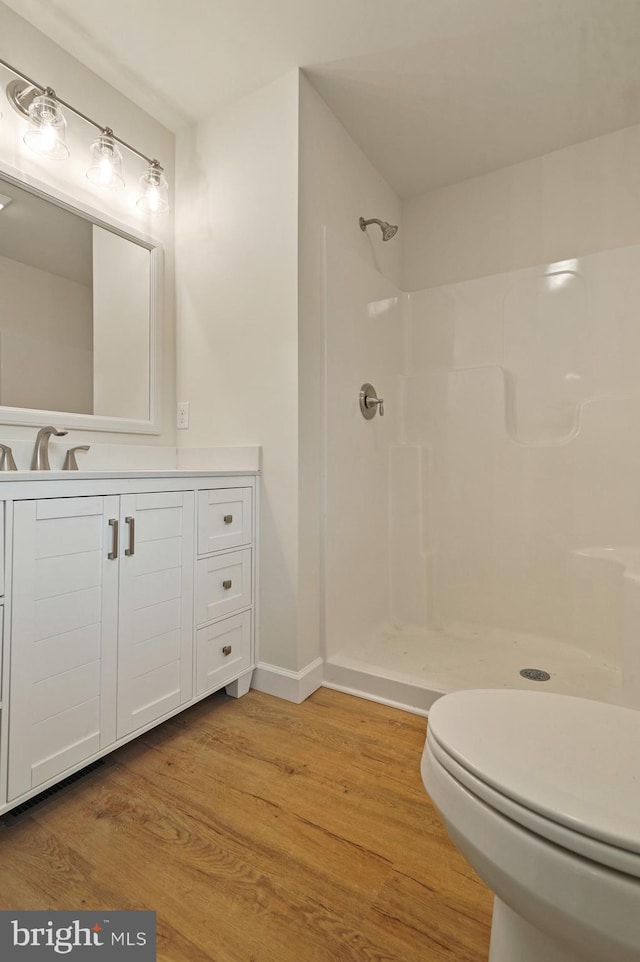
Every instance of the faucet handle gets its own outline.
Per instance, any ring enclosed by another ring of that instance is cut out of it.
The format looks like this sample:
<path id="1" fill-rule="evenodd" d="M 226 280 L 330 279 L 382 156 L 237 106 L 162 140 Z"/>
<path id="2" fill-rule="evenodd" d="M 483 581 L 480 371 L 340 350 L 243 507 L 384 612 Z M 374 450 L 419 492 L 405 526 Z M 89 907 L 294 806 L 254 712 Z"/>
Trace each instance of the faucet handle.
<path id="1" fill-rule="evenodd" d="M 15 471 L 18 469 L 10 446 L 0 443 L 0 470 L 5 471 Z"/>
<path id="2" fill-rule="evenodd" d="M 76 459 L 75 452 L 80 451 L 90 451 L 90 445 L 80 445 L 68 449 L 66 455 L 62 470 L 78 470 L 78 464 Z"/>

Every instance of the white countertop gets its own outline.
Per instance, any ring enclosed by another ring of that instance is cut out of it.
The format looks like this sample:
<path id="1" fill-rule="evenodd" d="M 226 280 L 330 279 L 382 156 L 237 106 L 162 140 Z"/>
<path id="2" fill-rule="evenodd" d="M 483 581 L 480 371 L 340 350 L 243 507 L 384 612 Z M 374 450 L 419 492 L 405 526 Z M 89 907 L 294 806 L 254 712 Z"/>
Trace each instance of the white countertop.
<path id="1" fill-rule="evenodd" d="M 0 471 L 0 483 L 9 482 L 40 481 L 44 482 L 66 480 L 70 481 L 130 478 L 188 478 L 256 476 L 259 472 L 255 470 L 197 470 L 157 469 L 133 470 L 121 469 L 123 470 L 69 471 L 53 470 L 37 471 L 33 470 L 23 471 Z"/>
<path id="2" fill-rule="evenodd" d="M 67 480 L 71 477 L 81 480 L 129 478 L 195 478 L 209 476 L 225 476 L 258 475 L 261 464 L 261 447 L 256 445 L 235 446 L 231 445 L 206 448 L 175 448 L 164 446 L 91 443 L 88 451 L 78 451 L 78 471 L 63 471 L 62 467 L 69 445 L 53 438 L 48 446 L 51 471 L 34 471 L 30 469 L 33 453 L 33 440 L 16 440 L 11 443 L 18 471 L 0 471 L 0 481 Z"/>

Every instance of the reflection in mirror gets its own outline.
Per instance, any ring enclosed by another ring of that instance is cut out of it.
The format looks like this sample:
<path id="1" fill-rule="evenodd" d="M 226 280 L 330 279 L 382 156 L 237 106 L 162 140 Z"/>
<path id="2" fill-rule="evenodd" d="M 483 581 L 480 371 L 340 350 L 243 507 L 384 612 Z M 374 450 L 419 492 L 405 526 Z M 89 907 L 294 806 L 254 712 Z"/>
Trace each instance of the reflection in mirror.
<path id="1" fill-rule="evenodd" d="M 144 421 L 151 420 L 152 276 L 152 251 L 148 245 L 118 232 L 0 177 L 0 232 L 0 406 Z"/>

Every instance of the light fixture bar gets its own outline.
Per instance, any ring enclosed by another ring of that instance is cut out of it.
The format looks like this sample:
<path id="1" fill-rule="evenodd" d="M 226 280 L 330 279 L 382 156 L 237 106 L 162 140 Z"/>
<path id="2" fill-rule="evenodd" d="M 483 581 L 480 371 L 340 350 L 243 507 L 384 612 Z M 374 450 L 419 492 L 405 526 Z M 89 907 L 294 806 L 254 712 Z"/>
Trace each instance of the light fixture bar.
<path id="1" fill-rule="evenodd" d="M 115 141 L 140 158 L 144 160 L 149 164 L 153 163 L 154 159 L 149 157 L 114 134 L 108 126 L 100 124 L 86 115 L 76 108 L 62 99 L 56 93 L 55 98 L 59 104 L 70 110 L 79 117 L 97 129 L 101 131 L 109 129 L 111 138 Z"/>
<path id="2" fill-rule="evenodd" d="M 110 128 L 106 125 L 97 122 L 72 105 L 61 98 L 50 88 L 37 82 L 4 60 L 0 58 L 0 64 L 21 79 L 28 85 L 44 93 L 50 91 L 58 103 L 101 132 Z M 110 131 L 110 136 L 118 143 L 150 165 L 160 166 L 157 160 L 148 156 Z M 19 103 L 19 99 L 15 91 L 10 101 L 22 113 L 28 114 Z"/>
<path id="3" fill-rule="evenodd" d="M 45 88 L 34 81 L 21 71 L 14 67 L 10 64 L 0 58 L 0 64 L 9 70 L 21 79 L 25 81 L 30 85 L 44 92 Z"/>

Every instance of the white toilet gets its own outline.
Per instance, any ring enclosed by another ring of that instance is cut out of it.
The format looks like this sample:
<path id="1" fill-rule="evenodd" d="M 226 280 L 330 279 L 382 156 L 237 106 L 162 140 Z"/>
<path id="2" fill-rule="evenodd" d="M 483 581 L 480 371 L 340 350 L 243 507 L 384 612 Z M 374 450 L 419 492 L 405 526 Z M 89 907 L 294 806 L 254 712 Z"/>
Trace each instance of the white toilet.
<path id="1" fill-rule="evenodd" d="M 640 712 L 583 699 L 549 693 L 508 690 L 469 690 L 443 696 L 431 708 L 421 768 L 424 785 L 445 821 L 452 840 L 495 895 L 489 962 L 640 962 Z"/>

